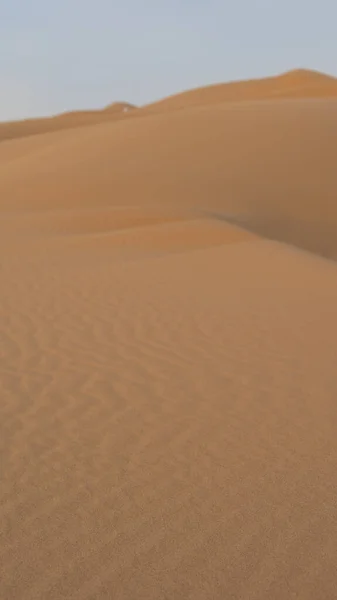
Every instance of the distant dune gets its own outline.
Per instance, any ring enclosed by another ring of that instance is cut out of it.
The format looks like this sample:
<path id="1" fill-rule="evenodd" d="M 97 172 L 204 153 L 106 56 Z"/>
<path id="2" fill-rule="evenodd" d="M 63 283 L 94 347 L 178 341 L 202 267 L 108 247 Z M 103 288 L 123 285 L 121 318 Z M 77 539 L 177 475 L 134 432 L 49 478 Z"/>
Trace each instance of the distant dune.
<path id="1" fill-rule="evenodd" d="M 0 122 L 0 141 L 12 139 L 51 132 L 65 129 L 82 127 L 88 125 L 92 125 L 121 118 L 135 107 L 127 103 L 114 103 L 102 110 L 86 110 L 66 112 L 56 116 L 37 119 L 29 119 L 21 121 L 5 122 Z"/>
<path id="2" fill-rule="evenodd" d="M 137 117 L 144 116 L 149 113 L 216 104 L 227 102 L 243 102 L 284 98 L 337 98 L 337 78 L 315 71 L 303 69 L 297 69 L 275 77 L 219 84 L 204 87 L 177 94 L 137 109 L 135 105 L 125 102 L 114 102 L 101 110 L 73 111 L 51 117 L 11 122 L 0 122 L 0 140 L 9 139 L 39 134 L 62 129 L 75 128 L 128 117 Z"/>
<path id="3" fill-rule="evenodd" d="M 98 111 L 74 111 L 50 118 L 0 124 L 0 590 L 0 600 L 142 600 L 289 600 L 332 600 L 336 597 L 337 397 L 336 353 L 337 327 L 337 102 L 336 79 L 301 69 L 270 79 L 213 86 L 187 92 L 138 109 L 121 101 Z"/>
<path id="4" fill-rule="evenodd" d="M 133 105 L 125 102 L 116 102 L 107 106 L 104 110 L 111 113 L 126 113 L 132 111 L 137 107 Z"/>
<path id="5" fill-rule="evenodd" d="M 146 106 L 144 111 L 171 110 L 204 105 L 216 104 L 226 102 L 236 102 L 266 100 L 276 98 L 306 98 L 337 97 L 337 79 L 321 73 L 304 69 L 297 69 L 278 76 L 261 79 L 234 82 L 213 85 L 192 90 L 178 94 Z"/>
<path id="6" fill-rule="evenodd" d="M 312 84 L 313 80 L 335 85 L 335 80 L 322 75 L 305 72 L 293 72 L 277 79 L 213 89 L 217 102 L 190 107 L 183 111 L 168 110 L 162 105 L 162 112 L 139 117 L 143 109 L 131 110 L 131 118 L 119 119 L 123 112 L 110 112 L 64 114 L 50 121 L 57 131 L 0 145 L 0 156 L 4 157 L 0 169 L 0 206 L 7 210 L 47 209 L 123 205 L 133 203 L 150 205 L 177 206 L 224 217 L 269 237 L 289 242 L 330 257 L 337 257 L 337 206 L 335 200 L 337 177 L 334 148 L 337 144 L 337 99 L 331 98 L 280 98 L 280 91 Z M 218 91 L 237 88 L 278 89 L 272 99 L 250 102 L 219 102 Z M 93 124 L 90 118 L 99 122 L 88 128 L 82 124 Z"/>

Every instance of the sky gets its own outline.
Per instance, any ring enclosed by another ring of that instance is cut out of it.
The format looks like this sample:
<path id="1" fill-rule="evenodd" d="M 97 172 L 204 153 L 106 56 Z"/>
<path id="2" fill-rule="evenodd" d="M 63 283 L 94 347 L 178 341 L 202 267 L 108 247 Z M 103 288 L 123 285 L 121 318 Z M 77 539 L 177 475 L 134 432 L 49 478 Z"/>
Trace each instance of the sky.
<path id="1" fill-rule="evenodd" d="M 0 120 L 5 120 L 47 115 L 74 109 L 100 108 L 114 101 L 126 101 L 139 105 L 191 88 L 214 83 L 276 74 L 295 68 L 311 68 L 337 75 L 337 0 L 53 0 L 0 0 Z"/>

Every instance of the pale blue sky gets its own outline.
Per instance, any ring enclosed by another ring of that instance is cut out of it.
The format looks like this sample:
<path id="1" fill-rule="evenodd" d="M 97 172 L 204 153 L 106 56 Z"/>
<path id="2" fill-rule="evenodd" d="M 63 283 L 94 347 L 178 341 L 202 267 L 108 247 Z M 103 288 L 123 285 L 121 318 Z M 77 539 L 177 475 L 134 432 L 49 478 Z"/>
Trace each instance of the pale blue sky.
<path id="1" fill-rule="evenodd" d="M 139 104 L 145 103 L 185 89 L 216 82 L 273 74 L 297 67 L 313 68 L 337 75 L 337 0 L 104 0 L 0 0 L 0 120 L 55 113 L 73 108 L 100 107 L 113 101 L 124 100 Z"/>

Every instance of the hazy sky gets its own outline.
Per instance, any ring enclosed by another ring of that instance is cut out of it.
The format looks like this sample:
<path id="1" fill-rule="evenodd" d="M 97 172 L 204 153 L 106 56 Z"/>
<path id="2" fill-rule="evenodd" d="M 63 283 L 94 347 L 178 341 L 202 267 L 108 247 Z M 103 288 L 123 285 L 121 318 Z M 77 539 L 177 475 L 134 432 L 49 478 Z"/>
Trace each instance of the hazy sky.
<path id="1" fill-rule="evenodd" d="M 337 0 L 55 0 L 0 0 L 0 120 L 55 113 L 74 108 L 100 107 L 116 100 L 124 100 L 138 104 L 145 103 L 188 88 L 215 82 L 272 74 L 296 67 L 307 67 L 325 71 L 337 75 Z"/>

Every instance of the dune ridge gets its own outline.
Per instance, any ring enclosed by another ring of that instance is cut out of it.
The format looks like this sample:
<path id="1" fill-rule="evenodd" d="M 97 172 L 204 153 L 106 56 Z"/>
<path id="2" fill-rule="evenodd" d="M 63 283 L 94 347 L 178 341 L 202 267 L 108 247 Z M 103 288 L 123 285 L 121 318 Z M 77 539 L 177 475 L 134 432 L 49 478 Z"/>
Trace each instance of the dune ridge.
<path id="1" fill-rule="evenodd" d="M 128 103 L 114 103 L 101 110 L 90 110 L 70 111 L 55 116 L 36 119 L 30 119 L 8 122 L 0 122 L 0 141 L 32 136 L 66 129 L 70 129 L 107 122 L 122 118 L 127 114 L 129 114 L 137 108 Z"/>
<path id="2" fill-rule="evenodd" d="M 325 74 L 307 69 L 296 69 L 277 76 L 210 85 L 180 93 L 148 105 L 142 110 L 171 110 L 203 105 L 215 104 L 225 102 L 242 102 L 247 101 L 270 100 L 274 98 L 306 98 L 337 97 L 337 78 Z"/>
<path id="3" fill-rule="evenodd" d="M 328 97 L 337 98 L 337 81 L 335 77 L 307 69 L 296 69 L 277 76 L 211 85 L 176 94 L 162 100 L 151 103 L 139 108 L 127 102 L 115 102 L 100 110 L 92 110 L 72 111 L 51 117 L 10 122 L 0 122 L 0 141 L 65 129 L 79 127 L 117 119 L 145 116 L 150 113 L 228 102 L 244 102 L 285 98 L 324 98 Z"/>

